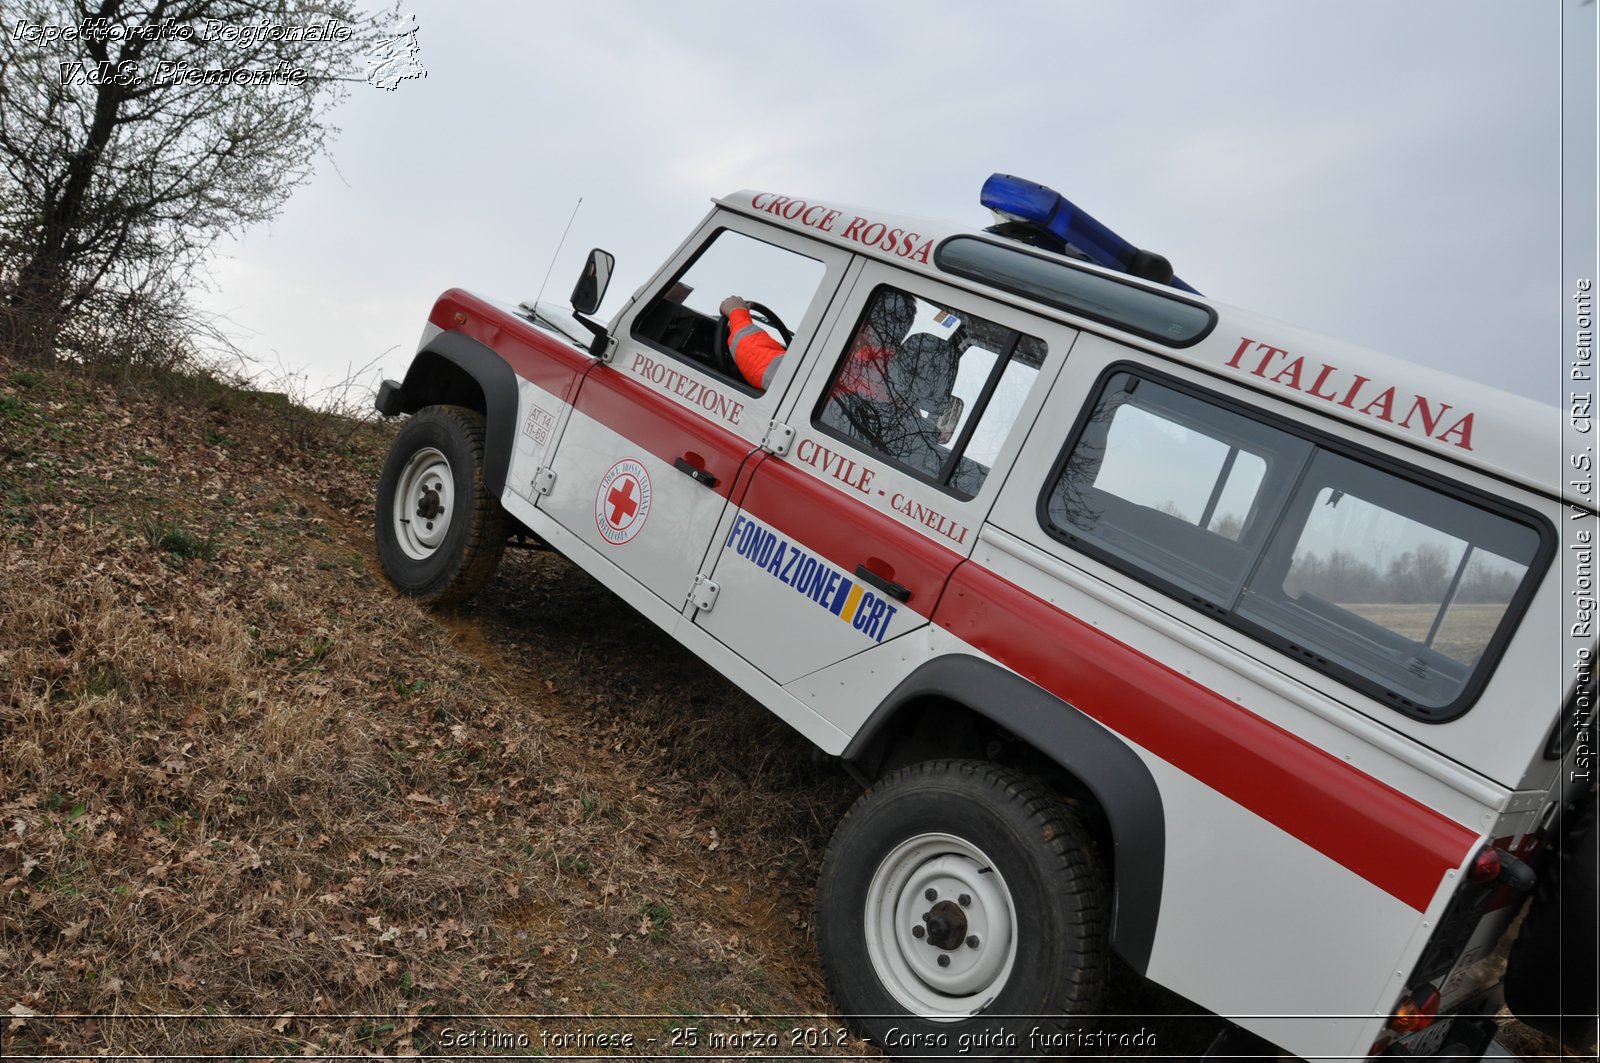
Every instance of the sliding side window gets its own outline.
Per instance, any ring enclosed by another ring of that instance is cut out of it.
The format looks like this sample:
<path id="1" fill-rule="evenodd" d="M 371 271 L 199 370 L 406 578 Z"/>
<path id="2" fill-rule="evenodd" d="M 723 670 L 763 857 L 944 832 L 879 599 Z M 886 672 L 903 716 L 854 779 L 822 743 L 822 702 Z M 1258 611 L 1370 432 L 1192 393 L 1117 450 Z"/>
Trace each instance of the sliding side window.
<path id="1" fill-rule="evenodd" d="M 1284 637 L 1301 657 L 1376 682 L 1388 700 L 1403 708 L 1436 710 L 1457 700 L 1506 627 L 1506 620 L 1542 545 L 1536 529 L 1436 490 L 1340 455 L 1319 451 L 1289 507 L 1282 534 L 1276 537 L 1238 605 L 1238 617 Z"/>

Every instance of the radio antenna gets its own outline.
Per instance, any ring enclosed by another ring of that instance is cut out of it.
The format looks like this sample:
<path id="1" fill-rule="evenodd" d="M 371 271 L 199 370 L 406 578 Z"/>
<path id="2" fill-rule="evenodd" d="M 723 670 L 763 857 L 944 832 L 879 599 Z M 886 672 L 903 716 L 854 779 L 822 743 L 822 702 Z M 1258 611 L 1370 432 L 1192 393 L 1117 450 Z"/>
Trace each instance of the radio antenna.
<path id="1" fill-rule="evenodd" d="M 582 202 L 582 197 L 580 196 L 569 219 L 567 226 L 563 233 L 553 254 L 551 262 L 534 302 L 533 310 L 537 311 L 537 305 L 542 296 L 560 251 L 574 221 Z"/>

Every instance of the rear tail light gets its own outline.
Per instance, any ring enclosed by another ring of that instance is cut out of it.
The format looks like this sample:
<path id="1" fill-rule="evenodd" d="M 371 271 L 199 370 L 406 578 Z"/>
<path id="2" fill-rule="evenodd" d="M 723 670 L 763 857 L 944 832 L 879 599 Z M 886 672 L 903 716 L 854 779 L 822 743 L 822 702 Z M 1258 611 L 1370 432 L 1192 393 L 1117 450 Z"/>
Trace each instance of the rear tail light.
<path id="1" fill-rule="evenodd" d="M 1440 994 L 1432 985 L 1424 985 L 1401 1000 L 1395 1009 L 1388 1023 L 1390 1029 L 1403 1035 L 1413 1033 L 1429 1027 L 1437 1016 L 1440 1005 Z"/>
<path id="2" fill-rule="evenodd" d="M 1486 845 L 1477 855 L 1468 869 L 1467 876 L 1470 881 L 1483 884 L 1499 882 L 1517 892 L 1526 892 L 1532 889 L 1536 881 L 1536 874 L 1523 860 L 1509 852 Z M 1526 852 L 1530 854 L 1536 850 L 1537 844 L 1535 840 L 1525 844 Z"/>
<path id="3" fill-rule="evenodd" d="M 1468 876 L 1471 881 L 1482 883 L 1492 882 L 1498 879 L 1502 869 L 1502 863 L 1499 852 L 1492 846 L 1485 846 L 1478 854 L 1469 868 Z"/>

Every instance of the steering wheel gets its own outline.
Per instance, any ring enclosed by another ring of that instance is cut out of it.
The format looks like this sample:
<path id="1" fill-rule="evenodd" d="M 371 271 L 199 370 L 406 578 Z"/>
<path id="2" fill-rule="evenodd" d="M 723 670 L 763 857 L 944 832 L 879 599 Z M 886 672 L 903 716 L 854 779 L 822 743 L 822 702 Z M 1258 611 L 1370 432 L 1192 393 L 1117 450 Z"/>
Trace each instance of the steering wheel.
<path id="1" fill-rule="evenodd" d="M 731 323 L 727 314 L 719 315 L 715 336 L 713 355 L 713 368 L 722 373 L 735 379 L 743 379 L 729 346 Z M 753 318 L 776 329 L 779 333 L 786 349 L 792 344 L 793 333 L 775 312 L 760 302 L 746 301 Z"/>

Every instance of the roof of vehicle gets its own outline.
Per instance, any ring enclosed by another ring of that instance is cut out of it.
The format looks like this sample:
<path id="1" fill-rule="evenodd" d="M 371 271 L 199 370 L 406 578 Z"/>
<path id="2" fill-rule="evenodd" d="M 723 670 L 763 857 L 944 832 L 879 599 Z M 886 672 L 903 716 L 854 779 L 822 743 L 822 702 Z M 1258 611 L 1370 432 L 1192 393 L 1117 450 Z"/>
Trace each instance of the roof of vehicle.
<path id="1" fill-rule="evenodd" d="M 1176 343 L 1151 332 L 1116 323 L 1115 317 L 1066 308 L 1071 300 L 1047 302 L 1015 286 L 1000 297 L 1026 303 L 1041 313 L 1195 367 L 1428 451 L 1591 509 L 1595 501 L 1575 493 L 1564 477 L 1560 411 L 1552 406 L 1434 369 L 1319 335 L 1267 317 L 969 228 L 872 209 L 747 189 L 715 200 L 719 206 L 951 283 L 970 285 L 976 278 L 942 266 L 940 248 L 953 237 L 972 237 L 1017 258 L 1025 268 L 1043 261 L 1159 296 L 1187 315 L 1201 307 L 1215 319 L 1199 338 Z"/>

